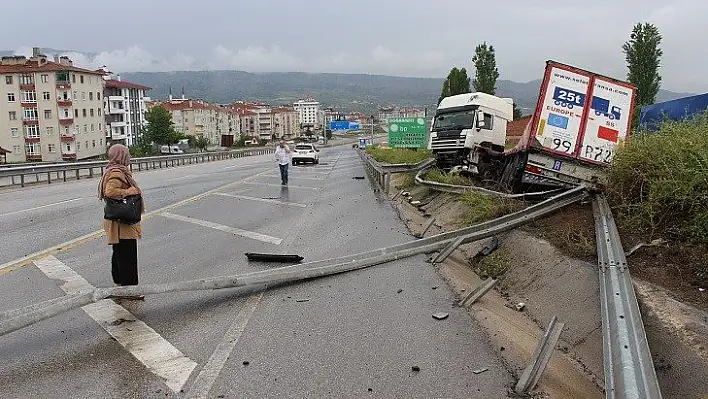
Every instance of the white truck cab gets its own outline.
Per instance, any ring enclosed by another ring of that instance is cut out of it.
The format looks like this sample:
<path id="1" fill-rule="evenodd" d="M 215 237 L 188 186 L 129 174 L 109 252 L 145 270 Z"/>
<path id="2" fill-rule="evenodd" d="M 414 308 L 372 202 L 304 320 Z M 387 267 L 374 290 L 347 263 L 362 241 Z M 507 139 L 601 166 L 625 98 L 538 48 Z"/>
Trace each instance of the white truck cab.
<path id="1" fill-rule="evenodd" d="M 429 137 L 428 147 L 437 157 L 439 165 L 444 169 L 451 169 L 459 166 L 464 171 L 476 173 L 480 155 L 488 149 L 498 152 L 503 152 L 506 141 L 506 133 L 507 123 L 513 119 L 513 98 L 502 98 L 479 92 L 456 95 L 444 98 L 438 105 Z"/>

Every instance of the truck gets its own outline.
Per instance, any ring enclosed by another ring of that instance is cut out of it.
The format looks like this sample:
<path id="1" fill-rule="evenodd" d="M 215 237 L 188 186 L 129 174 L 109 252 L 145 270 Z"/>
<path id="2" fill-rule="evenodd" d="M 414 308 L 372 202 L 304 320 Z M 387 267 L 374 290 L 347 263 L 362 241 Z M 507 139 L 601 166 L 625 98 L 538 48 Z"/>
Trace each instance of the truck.
<path id="1" fill-rule="evenodd" d="M 525 185 L 565 187 L 583 184 L 604 185 L 606 181 L 603 171 L 612 161 L 616 148 L 622 145 L 630 129 L 635 99 L 636 87 L 628 83 L 555 61 L 548 60 L 535 109 L 518 144 L 513 148 L 505 149 L 506 126 L 513 118 L 512 100 L 480 93 L 470 93 L 444 98 L 438 106 L 429 138 L 428 148 L 435 154 L 441 167 L 446 170 L 455 169 L 493 179 L 518 191 Z"/>

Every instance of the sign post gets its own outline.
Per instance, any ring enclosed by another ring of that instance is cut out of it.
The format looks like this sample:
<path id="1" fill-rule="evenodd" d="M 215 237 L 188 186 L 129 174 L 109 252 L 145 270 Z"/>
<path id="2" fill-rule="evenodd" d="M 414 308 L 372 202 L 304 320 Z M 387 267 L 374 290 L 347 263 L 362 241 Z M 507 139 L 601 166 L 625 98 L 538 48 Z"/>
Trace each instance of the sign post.
<path id="1" fill-rule="evenodd" d="M 388 121 L 388 138 L 390 148 L 427 148 L 428 140 L 428 132 L 427 125 L 424 118 L 390 118 Z"/>

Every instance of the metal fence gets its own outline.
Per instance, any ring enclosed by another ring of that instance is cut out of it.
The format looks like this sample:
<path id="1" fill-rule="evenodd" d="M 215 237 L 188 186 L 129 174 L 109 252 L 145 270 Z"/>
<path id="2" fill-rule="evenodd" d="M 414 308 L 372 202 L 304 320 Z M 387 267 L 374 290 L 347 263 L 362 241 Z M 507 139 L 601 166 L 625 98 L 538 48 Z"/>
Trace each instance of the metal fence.
<path id="1" fill-rule="evenodd" d="M 397 173 L 416 172 L 429 167 L 435 163 L 435 158 L 430 158 L 422 161 L 416 164 L 384 164 L 377 161 L 364 150 L 358 149 L 358 152 L 364 163 L 368 174 L 388 193 L 390 186 L 391 175 Z"/>
<path id="2" fill-rule="evenodd" d="M 65 181 L 69 178 L 79 179 L 83 176 L 91 178 L 98 174 L 102 174 L 108 161 L 89 161 L 87 162 L 75 162 L 65 163 L 6 166 L 0 168 L 0 180 L 5 180 L 5 186 L 18 184 L 22 187 L 31 182 L 37 183 L 42 182 L 51 183 L 58 180 Z M 231 151 L 209 152 L 136 158 L 131 159 L 131 170 L 138 171 L 171 167 L 229 159 L 268 154 L 274 151 L 269 148 L 256 148 Z M 27 176 L 34 176 L 33 181 L 27 182 Z"/>

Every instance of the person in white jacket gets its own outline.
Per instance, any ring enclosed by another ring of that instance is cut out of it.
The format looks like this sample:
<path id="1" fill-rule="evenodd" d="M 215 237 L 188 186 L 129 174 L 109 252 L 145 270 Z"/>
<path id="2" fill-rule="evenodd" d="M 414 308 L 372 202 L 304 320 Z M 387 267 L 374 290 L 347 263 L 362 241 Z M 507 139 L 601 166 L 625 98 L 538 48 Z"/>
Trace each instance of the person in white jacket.
<path id="1" fill-rule="evenodd" d="M 276 158 L 279 164 L 281 180 L 281 185 L 288 185 L 288 168 L 291 161 L 291 152 L 290 148 L 286 145 L 284 140 L 280 140 L 279 144 L 276 148 L 275 152 Z"/>

